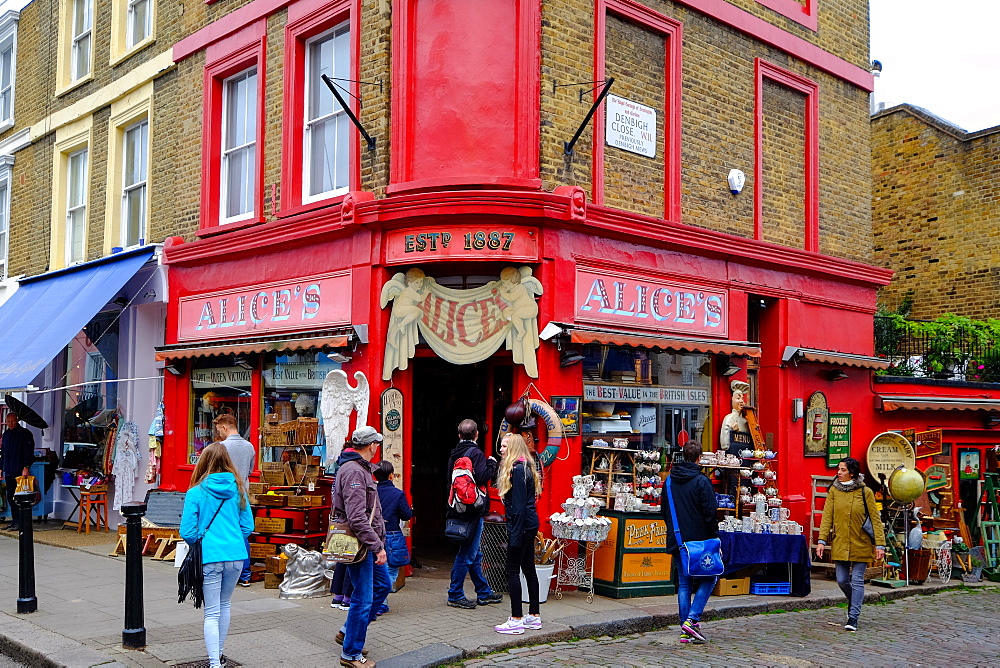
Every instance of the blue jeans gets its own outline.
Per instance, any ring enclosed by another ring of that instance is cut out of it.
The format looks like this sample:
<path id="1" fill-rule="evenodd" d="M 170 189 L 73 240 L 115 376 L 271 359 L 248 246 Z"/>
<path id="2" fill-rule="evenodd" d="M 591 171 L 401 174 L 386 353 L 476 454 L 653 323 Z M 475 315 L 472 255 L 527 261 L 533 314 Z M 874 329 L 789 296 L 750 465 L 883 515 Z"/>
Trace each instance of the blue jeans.
<path id="1" fill-rule="evenodd" d="M 228 561 L 203 564 L 204 586 L 204 635 L 211 668 L 218 668 L 221 664 L 220 659 L 228 632 L 230 623 L 231 596 L 236 586 L 242 567 L 242 561 Z"/>
<path id="2" fill-rule="evenodd" d="M 491 596 L 494 592 L 486 580 L 482 570 L 482 553 L 480 547 L 484 519 L 480 518 L 475 522 L 472 538 L 466 543 L 461 545 L 455 559 L 451 575 L 451 583 L 448 594 L 448 601 L 455 601 L 465 598 L 464 584 L 466 573 L 470 576 L 478 597 Z"/>
<path id="3" fill-rule="evenodd" d="M 249 582 L 251 578 L 251 561 L 249 557 L 250 551 L 250 545 L 249 538 L 246 538 L 246 543 L 248 558 L 244 560 L 241 574 L 239 580 L 245 582 Z"/>
<path id="4" fill-rule="evenodd" d="M 867 568 L 867 562 L 835 561 L 836 579 L 839 586 L 849 601 L 848 615 L 849 619 L 857 619 L 860 615 L 865 592 L 864 587 L 864 575 Z"/>
<path id="5" fill-rule="evenodd" d="M 717 581 L 717 577 L 692 577 L 685 575 L 678 569 L 677 574 L 677 586 L 679 613 L 679 619 L 681 623 L 687 620 L 698 622 Z"/>
<path id="6" fill-rule="evenodd" d="M 375 565 L 375 555 L 370 552 L 361 563 L 348 565 L 348 572 L 354 588 L 351 598 L 351 603 L 346 620 L 341 630 L 345 635 L 341 657 L 348 660 L 361 660 L 369 624 L 376 618 L 376 612 L 385 601 L 391 586 L 386 565 Z"/>

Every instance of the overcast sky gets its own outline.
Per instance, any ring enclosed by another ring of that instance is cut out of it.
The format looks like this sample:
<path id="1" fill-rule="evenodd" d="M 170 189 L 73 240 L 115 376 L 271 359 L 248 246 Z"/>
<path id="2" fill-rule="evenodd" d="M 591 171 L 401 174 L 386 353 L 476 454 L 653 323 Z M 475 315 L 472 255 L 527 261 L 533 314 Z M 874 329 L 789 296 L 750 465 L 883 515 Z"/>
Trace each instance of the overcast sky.
<path id="1" fill-rule="evenodd" d="M 968 131 L 975 131 L 1000 125 L 1000 0 L 870 0 L 871 16 L 871 57 L 882 62 L 883 72 L 876 82 L 875 99 L 890 106 L 902 103 L 915 104 Z"/>

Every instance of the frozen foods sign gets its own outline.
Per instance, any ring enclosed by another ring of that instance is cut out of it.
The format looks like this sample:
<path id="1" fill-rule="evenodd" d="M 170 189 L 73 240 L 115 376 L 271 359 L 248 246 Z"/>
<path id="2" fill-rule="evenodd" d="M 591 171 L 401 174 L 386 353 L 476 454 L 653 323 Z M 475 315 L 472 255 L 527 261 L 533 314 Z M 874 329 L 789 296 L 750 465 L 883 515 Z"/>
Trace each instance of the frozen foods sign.
<path id="1" fill-rule="evenodd" d="M 610 94 L 607 98 L 605 144 L 627 151 L 650 157 L 656 157 L 656 111 L 652 108 Z"/>

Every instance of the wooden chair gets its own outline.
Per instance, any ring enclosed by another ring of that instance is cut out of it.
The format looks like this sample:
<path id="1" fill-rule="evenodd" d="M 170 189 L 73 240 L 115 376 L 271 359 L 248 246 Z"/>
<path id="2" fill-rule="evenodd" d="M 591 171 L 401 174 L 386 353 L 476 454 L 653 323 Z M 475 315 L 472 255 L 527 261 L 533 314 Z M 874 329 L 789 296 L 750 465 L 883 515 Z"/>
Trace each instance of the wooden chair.
<path id="1" fill-rule="evenodd" d="M 92 521 L 96 530 L 100 530 L 103 523 L 104 532 L 109 532 L 108 521 L 108 490 L 94 487 L 88 490 L 80 489 L 80 510 L 77 531 L 89 534 Z M 96 511 L 96 515 L 92 517 L 92 511 Z"/>

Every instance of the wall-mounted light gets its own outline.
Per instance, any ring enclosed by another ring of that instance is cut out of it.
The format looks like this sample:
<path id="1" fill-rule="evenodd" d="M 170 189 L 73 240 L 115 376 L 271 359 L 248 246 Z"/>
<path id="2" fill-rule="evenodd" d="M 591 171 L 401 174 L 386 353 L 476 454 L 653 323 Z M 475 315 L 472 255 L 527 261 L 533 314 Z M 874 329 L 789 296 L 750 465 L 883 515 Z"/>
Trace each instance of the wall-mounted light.
<path id="1" fill-rule="evenodd" d="M 849 376 L 844 370 L 840 369 L 833 369 L 831 370 L 827 370 L 825 374 L 828 380 L 833 381 L 838 381 L 843 380 L 848 378 Z"/>
<path id="2" fill-rule="evenodd" d="M 719 366 L 721 370 L 721 375 L 724 377 L 729 377 L 741 371 L 741 367 L 735 364 L 734 359 L 730 356 L 724 356 L 719 357 Z"/>
<path id="3" fill-rule="evenodd" d="M 728 175 L 727 179 L 730 191 L 734 196 L 740 193 L 744 187 L 746 178 L 744 173 L 738 169 L 731 169 Z"/>
<path id="4" fill-rule="evenodd" d="M 996 414 L 990 414 L 985 417 L 984 423 L 987 428 L 992 428 L 1000 425 L 1000 415 Z"/>
<path id="5" fill-rule="evenodd" d="M 337 363 L 342 364 L 349 362 L 352 358 L 343 354 L 339 352 L 335 352 L 331 353 L 328 353 L 327 356 L 330 360 Z"/>
<path id="6" fill-rule="evenodd" d="M 166 364 L 164 367 L 165 370 L 176 376 L 180 376 L 183 372 L 179 367 L 172 363 L 170 364 Z"/>
<path id="7" fill-rule="evenodd" d="M 248 370 L 253 370 L 255 367 L 249 360 L 242 356 L 235 356 L 233 362 L 234 365 L 242 368 Z"/>
<path id="8" fill-rule="evenodd" d="M 793 398 L 792 418 L 794 422 L 801 419 L 804 417 L 804 402 L 802 398 Z"/>

